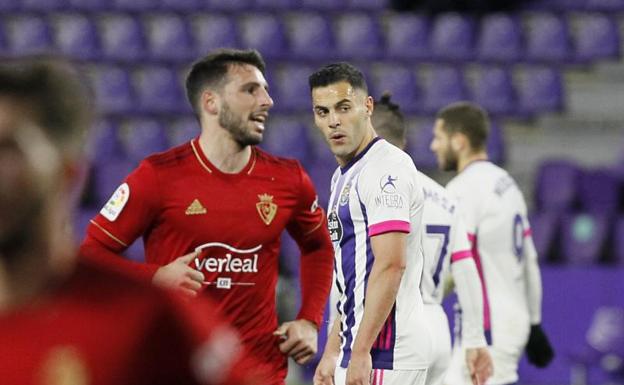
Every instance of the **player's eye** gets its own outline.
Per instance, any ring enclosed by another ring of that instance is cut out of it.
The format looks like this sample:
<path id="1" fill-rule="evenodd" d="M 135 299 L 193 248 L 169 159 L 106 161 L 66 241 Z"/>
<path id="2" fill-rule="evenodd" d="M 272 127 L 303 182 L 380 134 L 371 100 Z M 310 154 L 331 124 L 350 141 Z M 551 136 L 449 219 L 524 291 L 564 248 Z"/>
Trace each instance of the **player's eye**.
<path id="1" fill-rule="evenodd" d="M 342 105 L 344 106 L 340 106 L 339 109 L 340 112 L 347 112 L 352 108 L 348 105 Z"/>

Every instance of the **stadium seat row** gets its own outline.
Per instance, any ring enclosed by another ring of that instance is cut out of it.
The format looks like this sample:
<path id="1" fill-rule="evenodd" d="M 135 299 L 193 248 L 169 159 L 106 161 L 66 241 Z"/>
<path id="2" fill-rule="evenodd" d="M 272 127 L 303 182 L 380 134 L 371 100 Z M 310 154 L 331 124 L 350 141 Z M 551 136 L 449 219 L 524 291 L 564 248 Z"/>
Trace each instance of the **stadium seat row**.
<path id="1" fill-rule="evenodd" d="M 0 54 L 11 55 L 53 50 L 84 60 L 185 62 L 215 48 L 224 46 L 257 48 L 269 59 L 299 59 L 322 61 L 339 59 L 356 60 L 383 59 L 401 60 L 474 61 L 497 63 L 538 62 L 565 64 L 590 62 L 619 56 L 620 40 L 618 26 L 612 15 L 599 13 L 573 13 L 562 16 L 549 12 L 487 15 L 480 19 L 454 13 L 447 13 L 431 17 L 419 14 L 377 13 L 351 11 L 329 16 L 320 12 L 244 13 L 233 15 L 222 13 L 194 13 L 186 15 L 156 12 L 137 15 L 122 12 L 89 14 L 70 12 L 42 15 L 23 13 L 5 14 L 0 21 Z"/>
<path id="2" fill-rule="evenodd" d="M 357 63 L 367 75 L 371 94 L 377 98 L 385 91 L 392 91 L 394 101 L 399 103 L 404 111 L 410 114 L 430 115 L 448 103 L 459 100 L 473 100 L 481 104 L 493 115 L 527 118 L 539 113 L 562 110 L 564 92 L 561 72 L 557 67 L 538 65 L 519 65 L 511 67 L 482 65 L 409 65 L 387 62 Z M 190 109 L 182 86 L 185 69 L 179 69 L 175 66 L 147 65 L 132 67 L 109 65 L 93 65 L 88 68 L 99 107 L 104 114 L 126 114 L 138 112 L 157 114 L 189 113 Z M 296 62 L 269 63 L 267 77 L 275 104 L 274 111 L 289 112 L 307 112 L 310 108 L 310 95 L 307 77 L 316 69 L 312 65 Z"/>

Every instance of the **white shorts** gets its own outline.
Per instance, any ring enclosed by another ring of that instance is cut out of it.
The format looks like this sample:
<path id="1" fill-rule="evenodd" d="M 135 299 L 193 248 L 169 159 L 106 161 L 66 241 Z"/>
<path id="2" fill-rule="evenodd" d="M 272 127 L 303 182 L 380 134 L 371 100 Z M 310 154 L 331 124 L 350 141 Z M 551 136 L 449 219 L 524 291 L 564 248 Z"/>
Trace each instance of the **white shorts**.
<path id="1" fill-rule="evenodd" d="M 493 364 L 493 374 L 484 385 L 504 385 L 518 382 L 518 363 L 521 357 L 518 355 L 505 353 L 493 346 L 489 346 L 488 350 L 491 356 Z M 467 367 L 465 357 L 465 350 L 459 347 L 453 347 L 451 362 L 444 381 L 444 385 L 470 385 L 472 384 Z"/>
<path id="2" fill-rule="evenodd" d="M 417 370 L 396 370 L 374 369 L 372 374 L 371 385 L 425 385 L 425 382 L 427 374 L 427 369 Z M 334 385 L 346 385 L 346 379 L 347 369 L 338 366 L 335 371 L 334 380 Z"/>
<path id="3" fill-rule="evenodd" d="M 446 373 L 451 361 L 451 339 L 448 319 L 441 305 L 434 304 L 426 304 L 424 308 L 431 334 L 433 343 L 432 356 L 431 363 L 427 371 L 426 385 L 442 385 Z"/>

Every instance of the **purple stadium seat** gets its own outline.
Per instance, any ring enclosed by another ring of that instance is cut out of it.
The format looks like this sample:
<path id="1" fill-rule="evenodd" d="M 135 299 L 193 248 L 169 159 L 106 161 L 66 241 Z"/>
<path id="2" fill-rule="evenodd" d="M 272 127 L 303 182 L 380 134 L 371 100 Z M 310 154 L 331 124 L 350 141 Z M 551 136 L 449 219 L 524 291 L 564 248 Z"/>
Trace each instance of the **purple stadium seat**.
<path id="1" fill-rule="evenodd" d="M 358 9 L 374 11 L 382 11 L 389 7 L 390 0 L 349 0 L 349 4 L 348 9 Z"/>
<path id="2" fill-rule="evenodd" d="M 246 15 L 239 17 L 239 29 L 241 38 L 242 46 L 257 49 L 266 59 L 276 59 L 288 56 L 288 49 L 284 26 L 279 18 L 273 14 L 265 13 L 255 13 Z"/>
<path id="3" fill-rule="evenodd" d="M 586 2 L 585 7 L 587 10 L 596 11 L 619 12 L 624 11 L 624 1 L 620 0 L 585 0 Z"/>
<path id="4" fill-rule="evenodd" d="M 385 21 L 385 41 L 386 57 L 394 59 L 430 59 L 431 55 L 429 48 L 429 19 L 423 15 L 418 14 L 398 13 L 393 13 L 388 15 Z"/>
<path id="5" fill-rule="evenodd" d="M 334 39 L 331 26 L 326 17 L 318 13 L 297 13 L 292 15 L 286 20 L 289 38 L 291 53 L 298 58 L 322 60 L 331 58 L 335 54 L 334 49 Z"/>
<path id="6" fill-rule="evenodd" d="M 255 0 L 254 3 L 255 8 L 263 11 L 268 10 L 286 10 L 298 7 L 300 1 L 296 0 Z"/>
<path id="7" fill-rule="evenodd" d="M 134 92 L 130 77 L 127 71 L 121 67 L 111 66 L 100 66 L 92 71 L 91 76 L 97 108 L 104 113 L 125 113 L 133 111 L 137 108 L 134 101 Z"/>
<path id="8" fill-rule="evenodd" d="M 100 42 L 94 22 L 84 15 L 71 13 L 73 14 L 61 14 L 53 18 L 53 26 L 55 38 L 55 44 L 63 54 L 80 59 L 97 59 L 100 55 Z"/>
<path id="9" fill-rule="evenodd" d="M 591 214 L 584 213 L 580 214 L 565 214 L 562 218 L 562 233 L 560 246 L 564 260 L 571 264 L 588 265 L 595 264 L 604 260 L 605 256 L 610 227 L 610 221 L 608 216 L 603 214 Z"/>
<path id="10" fill-rule="evenodd" d="M 466 16 L 458 13 L 445 13 L 439 15 L 435 18 L 430 37 L 430 48 L 433 55 L 436 59 L 445 60 L 459 60 L 463 61 L 472 59 L 474 55 L 474 24 L 473 20 Z"/>
<path id="11" fill-rule="evenodd" d="M 52 41 L 50 27 L 45 19 L 39 16 L 33 16 L 19 15 L 6 19 L 5 29 L 6 28 L 8 44 L 13 54 L 20 55 L 33 54 L 52 51 Z"/>
<path id="12" fill-rule="evenodd" d="M 13 11 L 19 9 L 20 5 L 20 1 L 18 0 L 0 0 L 0 12 L 4 12 Z"/>
<path id="13" fill-rule="evenodd" d="M 490 129 L 487 142 L 486 144 L 488 155 L 489 160 L 498 165 L 503 165 L 506 159 L 504 132 L 502 128 L 497 120 L 492 120 L 491 122 Z"/>
<path id="14" fill-rule="evenodd" d="M 207 0 L 205 3 L 205 8 L 209 10 L 228 11 L 243 11 L 248 9 L 253 6 L 253 0 Z"/>
<path id="15" fill-rule="evenodd" d="M 559 217 L 557 214 L 550 212 L 537 212 L 529 215 L 529 222 L 534 243 L 540 261 L 553 261 L 555 256 L 553 253 L 557 241 L 559 225 Z"/>
<path id="16" fill-rule="evenodd" d="M 200 135 L 201 131 L 199 124 L 196 118 L 192 117 L 183 117 L 185 118 L 180 118 L 170 124 L 168 132 L 169 132 L 169 136 L 168 141 L 172 146 L 176 146 L 184 143 L 189 141 L 194 138 L 198 137 Z"/>
<path id="17" fill-rule="evenodd" d="M 153 14 L 144 18 L 143 23 L 151 59 L 171 61 L 179 61 L 186 62 L 195 57 L 194 44 L 186 20 L 180 16 L 173 14 Z"/>
<path id="18" fill-rule="evenodd" d="M 563 85 L 561 73 L 557 68 L 536 66 L 527 67 L 516 73 L 517 77 L 514 82 L 517 95 L 517 111 L 521 113 L 530 115 L 542 112 L 554 112 L 563 110 Z"/>
<path id="19" fill-rule="evenodd" d="M 159 121 L 152 119 L 132 119 L 124 123 L 122 127 L 124 133 L 123 137 L 124 145 L 128 159 L 137 163 L 144 158 L 154 153 L 166 150 L 169 146 L 167 135 L 164 127 Z"/>
<path id="20" fill-rule="evenodd" d="M 582 173 L 579 185 L 579 198 L 582 209 L 587 212 L 604 213 L 613 213 L 618 211 L 620 207 L 620 200 L 622 189 L 622 184 L 618 176 L 606 169 L 599 169 L 595 170 L 587 170 Z"/>
<path id="21" fill-rule="evenodd" d="M 328 155 L 321 158 L 317 158 L 314 162 L 305 165 L 305 169 L 313 182 L 319 199 L 319 205 L 325 209 L 327 208 L 329 201 L 331 179 L 334 172 L 338 166 L 333 156 L 329 155 L 329 150 L 325 149 Z"/>
<path id="22" fill-rule="evenodd" d="M 347 60 L 358 59 L 371 59 L 380 56 L 383 52 L 382 48 L 383 46 L 380 29 L 375 18 L 363 13 L 351 13 L 342 15 L 335 20 L 335 33 L 337 54 L 344 56 Z"/>
<path id="23" fill-rule="evenodd" d="M 512 113 L 515 107 L 515 101 L 512 77 L 510 73 L 505 68 L 497 67 L 478 67 L 477 72 L 476 81 L 472 89 L 472 99 L 488 111 L 491 115 L 504 115 Z"/>
<path id="24" fill-rule="evenodd" d="M 574 210 L 576 207 L 578 192 L 579 180 L 581 172 L 578 166 L 570 161 L 554 159 L 545 161 L 540 165 L 535 185 L 535 190 L 536 205 L 541 212 L 545 211 L 562 212 Z"/>
<path id="25" fill-rule="evenodd" d="M 81 242 L 85 238 L 86 234 L 86 230 L 89 224 L 91 219 L 96 216 L 100 209 L 86 208 L 81 208 L 74 214 L 73 229 L 74 237 L 77 242 Z"/>
<path id="26" fill-rule="evenodd" d="M 160 8 L 166 10 L 171 11 L 192 12 L 202 8 L 203 4 L 203 0 L 160 0 Z"/>
<path id="27" fill-rule="evenodd" d="M 617 219 L 615 225 L 613 239 L 613 258 L 616 263 L 620 264 L 624 264 L 624 216 L 620 215 Z"/>
<path id="28" fill-rule="evenodd" d="M 168 67 L 152 66 L 145 67 L 134 72 L 133 77 L 135 88 L 138 98 L 138 105 L 140 110 L 149 113 L 172 113 L 189 111 L 189 107 L 183 92 L 181 79 L 179 78 L 177 73 Z"/>
<path id="29" fill-rule="evenodd" d="M 200 56 L 207 54 L 210 51 L 222 47 L 240 47 L 238 31 L 233 19 L 225 15 L 217 14 L 201 14 L 191 17 L 191 23 L 194 39 L 196 43 L 196 50 Z"/>
<path id="30" fill-rule="evenodd" d="M 415 75 L 412 68 L 386 62 L 386 64 L 380 64 L 374 67 L 371 85 L 375 92 L 373 96 L 378 101 L 384 91 L 390 91 L 392 95 L 392 100 L 400 105 L 401 110 L 407 113 L 413 112 L 422 111 L 419 88 L 417 84 Z"/>
<path id="31" fill-rule="evenodd" d="M 98 122 L 90 140 L 91 155 L 93 153 L 93 163 L 96 165 L 104 165 L 112 159 L 125 159 L 125 149 L 120 138 L 118 126 L 116 123 L 110 120 L 103 120 Z"/>
<path id="32" fill-rule="evenodd" d="M 584 10 L 587 0 L 534 0 L 529 2 L 528 3 L 528 8 L 536 10 L 557 11 L 563 11 Z"/>
<path id="33" fill-rule="evenodd" d="M 66 0 L 21 0 L 21 7 L 22 11 L 31 12 L 29 11 L 40 12 L 49 12 L 65 8 Z"/>
<path id="34" fill-rule="evenodd" d="M 281 111 L 310 111 L 312 106 L 311 95 L 308 83 L 308 77 L 313 71 L 313 67 L 292 64 L 294 65 L 284 65 L 280 67 L 275 75 L 275 83 L 277 90 L 271 93 L 274 100 L 275 105 L 274 109 Z"/>
<path id="35" fill-rule="evenodd" d="M 481 22 L 481 26 L 479 36 L 477 40 L 476 51 L 477 58 L 485 61 L 512 62 L 518 60 L 522 55 L 522 29 L 519 20 L 516 16 L 509 14 L 497 13 L 485 16 Z"/>
<path id="36" fill-rule="evenodd" d="M 324 0 L 301 0 L 299 4 L 301 9 L 308 10 L 334 11 L 343 10 L 347 6 L 346 1 Z"/>
<path id="37" fill-rule="evenodd" d="M 407 135 L 407 147 L 406 149 L 411 156 L 417 168 L 427 170 L 434 170 L 438 168 L 435 154 L 430 149 L 430 145 L 433 138 L 433 131 L 434 121 L 428 120 L 417 124 L 408 124 L 406 133 Z"/>
<path id="38" fill-rule="evenodd" d="M 145 37 L 140 23 L 133 17 L 127 14 L 108 14 L 98 18 L 99 30 L 103 53 L 106 58 L 114 60 L 138 61 L 145 56 Z"/>
<path id="39" fill-rule="evenodd" d="M 619 29 L 617 24 L 611 16 L 604 14 L 580 14 L 573 20 L 572 29 L 574 44 L 575 59 L 582 62 L 600 59 L 615 58 L 619 58 L 620 48 Z"/>
<path id="40" fill-rule="evenodd" d="M 564 64 L 571 58 L 571 47 L 567 24 L 563 18 L 551 13 L 537 13 L 526 19 L 526 23 L 524 27 L 526 42 L 525 58 L 532 61 L 556 62 Z"/>
<path id="41" fill-rule="evenodd" d="M 456 67 L 442 65 L 431 68 L 429 75 L 425 77 L 424 90 L 424 110 L 430 113 L 433 113 L 450 103 L 468 99 L 464 76 L 462 71 Z"/>
<path id="42" fill-rule="evenodd" d="M 129 11 L 143 12 L 153 10 L 158 6 L 158 2 L 153 0 L 113 0 L 113 4 L 114 9 L 124 12 Z"/>
<path id="43" fill-rule="evenodd" d="M 310 160 L 313 155 L 312 148 L 308 143 L 308 128 L 295 118 L 291 118 L 271 117 L 268 122 L 263 141 L 261 146 L 269 152 L 276 155 L 291 158 L 295 158 L 304 163 Z"/>
<path id="44" fill-rule="evenodd" d="M 65 0 L 67 3 L 67 8 L 76 11 L 100 11 L 106 9 L 110 7 L 108 0 Z"/>
<path id="45" fill-rule="evenodd" d="M 118 186 L 122 184 L 126 177 L 139 163 L 121 159 L 112 159 L 101 165 L 96 165 L 92 175 L 95 187 L 94 192 L 96 204 L 96 207 L 101 207 L 106 203 Z"/>

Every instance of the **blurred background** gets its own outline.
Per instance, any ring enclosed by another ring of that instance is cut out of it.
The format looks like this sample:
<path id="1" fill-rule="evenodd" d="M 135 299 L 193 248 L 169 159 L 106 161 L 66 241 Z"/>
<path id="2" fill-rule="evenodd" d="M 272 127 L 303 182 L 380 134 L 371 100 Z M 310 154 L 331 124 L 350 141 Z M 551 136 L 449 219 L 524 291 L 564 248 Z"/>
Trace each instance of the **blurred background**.
<path id="1" fill-rule="evenodd" d="M 409 151 L 418 167 L 444 184 L 451 176 L 435 171 L 435 158 L 428 149 L 435 110 L 455 100 L 473 100 L 489 110 L 493 123 L 488 149 L 492 160 L 508 169 L 526 194 L 535 241 L 540 255 L 544 289 L 543 324 L 556 349 L 557 358 L 549 368 L 540 371 L 522 363 L 520 384 L 624 384 L 624 63 L 621 58 L 624 23 L 624 0 L 537 0 L 533 1 L 389 0 L 0 0 L 0 55 L 4 57 L 43 52 L 66 54 L 82 64 L 93 87 L 101 115 L 92 142 L 93 164 L 80 211 L 76 215 L 78 238 L 82 238 L 86 224 L 123 179 L 146 155 L 187 141 L 200 132 L 186 100 L 182 82 L 190 62 L 217 47 L 257 48 L 267 60 L 270 91 L 275 101 L 263 147 L 275 154 L 299 158 L 315 181 L 321 203 L 326 204 L 335 161 L 313 127 L 307 75 L 328 61 L 348 60 L 360 67 L 366 75 L 373 97 L 388 89 L 407 115 Z M 299 299 L 292 296 L 298 283 L 298 253 L 293 241 L 284 237 L 279 302 L 283 319 L 294 316 Z M 315 364 L 303 368 L 291 364 L 290 383 L 309 383 Z M 127 253 L 133 258 L 142 259 L 142 245 L 137 241 Z"/>

